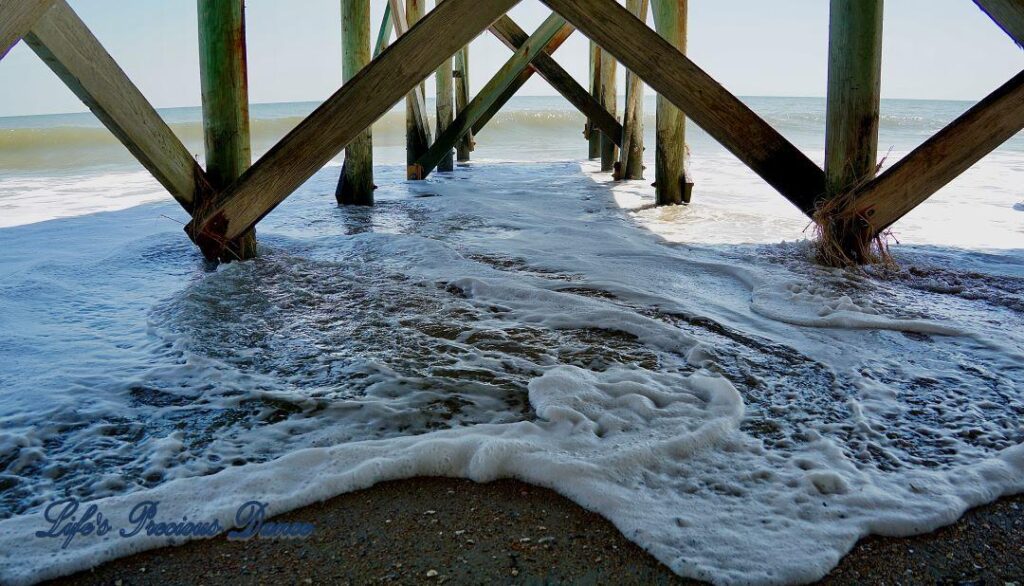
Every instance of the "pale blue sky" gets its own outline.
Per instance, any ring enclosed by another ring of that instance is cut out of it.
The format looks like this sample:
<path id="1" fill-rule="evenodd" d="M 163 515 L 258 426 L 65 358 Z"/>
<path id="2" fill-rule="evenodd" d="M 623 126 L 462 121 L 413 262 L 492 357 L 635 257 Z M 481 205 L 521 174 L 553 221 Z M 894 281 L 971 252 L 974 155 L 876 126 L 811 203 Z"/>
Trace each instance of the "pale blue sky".
<path id="1" fill-rule="evenodd" d="M 738 95 L 823 96 L 825 91 L 827 40 L 828 0 L 690 0 L 690 57 L 723 84 Z M 896 98 L 979 99 L 1024 67 L 1024 54 L 968 0 L 886 0 L 883 96 Z M 71 0 L 71 4 L 156 107 L 193 106 L 199 103 L 197 40 L 194 0 Z M 331 94 L 340 83 L 340 47 L 339 0 L 247 0 L 251 101 L 256 102 L 319 101 Z M 85 108 L 22 43 L 0 62 L 0 116 L 81 111 Z M 472 83 L 476 89 L 510 56 L 508 50 L 486 33 L 472 44 Z M 585 81 L 587 63 L 586 40 L 577 32 L 555 56 L 578 80 Z M 537 0 L 524 0 L 511 14 L 526 30 L 532 30 L 547 16 L 548 10 Z M 523 90 L 524 95 L 549 95 L 554 93 L 541 79 L 534 79 Z M 375 28 L 386 0 L 373 0 Z"/>

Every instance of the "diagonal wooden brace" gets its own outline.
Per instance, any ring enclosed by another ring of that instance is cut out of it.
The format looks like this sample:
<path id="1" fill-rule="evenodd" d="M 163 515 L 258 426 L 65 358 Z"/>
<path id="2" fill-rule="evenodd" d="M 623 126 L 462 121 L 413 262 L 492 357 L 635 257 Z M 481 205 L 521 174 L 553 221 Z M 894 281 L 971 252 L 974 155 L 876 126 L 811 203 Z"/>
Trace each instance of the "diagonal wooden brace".
<path id="1" fill-rule="evenodd" d="M 211 205 L 197 211 L 195 220 L 185 229 L 209 259 L 220 258 L 224 244 L 252 227 L 339 152 L 351 140 L 383 115 L 449 57 L 485 30 L 498 18 L 517 4 L 520 0 L 445 0 L 333 95 L 274 146 L 237 181 L 216 197 Z"/>
<path id="2" fill-rule="evenodd" d="M 203 170 L 186 148 L 77 15 L 64 0 L 57 0 L 52 7 L 32 28 L 24 40 L 36 53 L 186 210 L 191 211 L 200 194 L 212 191 Z"/>
<path id="3" fill-rule="evenodd" d="M 54 0 L 0 0 L 0 60 L 4 57 L 10 50 L 52 6 Z"/>
<path id="4" fill-rule="evenodd" d="M 857 191 L 853 202 L 841 215 L 850 220 L 859 220 L 866 232 L 866 239 L 875 236 L 921 203 L 1000 145 L 1024 129 L 1024 71 L 1021 72 L 902 159 L 887 171 Z"/>
<path id="5" fill-rule="evenodd" d="M 613 0 L 541 0 L 553 10 L 563 16 L 584 34 L 609 52 L 656 91 L 682 110 L 690 118 L 806 214 L 812 216 L 816 201 L 824 192 L 824 171 L 737 98 L 646 25 Z"/>
<path id="6" fill-rule="evenodd" d="M 431 140 L 427 109 L 425 103 L 425 95 L 422 85 L 417 84 L 409 94 L 409 101 L 415 121 L 415 127 L 420 133 L 419 142 L 424 145 L 430 144 Z M 406 34 L 409 29 L 405 8 L 402 0 L 389 0 L 388 4 L 396 38 Z"/>
<path id="7" fill-rule="evenodd" d="M 1020 0 L 973 0 L 977 5 L 1022 48 L 1024 48 L 1024 3 Z"/>
<path id="8" fill-rule="evenodd" d="M 430 174 L 445 155 L 458 142 L 460 138 L 472 129 L 475 122 L 503 98 L 508 99 L 507 90 L 528 71 L 531 62 L 540 54 L 553 51 L 564 42 L 573 31 L 572 27 L 565 23 L 564 19 L 556 14 L 552 14 L 538 28 L 473 99 L 416 163 L 414 169 L 410 169 L 409 175 L 421 179 Z"/>
<path id="9" fill-rule="evenodd" d="M 612 138 L 616 145 L 621 146 L 623 126 L 600 103 L 551 57 L 549 50 L 537 56 L 531 64 L 532 68 L 526 72 L 524 81 L 513 84 L 515 91 L 510 92 L 509 99 L 535 71 L 591 121 L 599 130 Z M 490 29 L 493 34 L 514 52 L 526 42 L 528 35 L 507 15 L 497 21 Z M 499 106 L 490 110 L 473 125 L 474 134 L 478 133 L 507 100 L 499 100 Z"/>

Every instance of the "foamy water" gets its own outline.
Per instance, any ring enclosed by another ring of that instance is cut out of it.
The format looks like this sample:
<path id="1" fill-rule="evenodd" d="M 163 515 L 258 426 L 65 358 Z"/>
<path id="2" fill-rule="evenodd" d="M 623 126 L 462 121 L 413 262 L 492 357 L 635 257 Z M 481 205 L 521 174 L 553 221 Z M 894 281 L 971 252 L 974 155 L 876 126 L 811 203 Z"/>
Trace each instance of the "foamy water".
<path id="1" fill-rule="evenodd" d="M 898 225 L 900 271 L 857 272 L 816 268 L 802 234 L 807 221 L 725 153 L 694 133 L 695 206 L 652 210 L 649 181 L 614 184 L 588 163 L 558 162 L 586 152 L 581 137 L 575 133 L 545 143 L 545 162 L 481 161 L 419 184 L 402 181 L 401 146 L 381 148 L 376 208 L 338 209 L 332 197 L 339 168 L 329 165 L 259 225 L 261 257 L 210 270 L 181 232 L 184 215 L 170 200 L 136 205 L 160 194 L 156 185 L 118 162 L 54 171 L 15 168 L 0 181 L 8 228 L 0 230 L 0 362 L 0 582 L 33 582 L 167 542 L 162 538 L 77 538 L 69 549 L 31 535 L 43 528 L 39 509 L 57 495 L 73 495 L 124 512 L 142 500 L 161 500 L 162 517 L 231 521 L 240 502 L 259 497 L 279 512 L 385 480 L 424 475 L 458 476 L 484 481 L 508 476 L 547 486 L 599 513 L 679 574 L 724 583 L 785 583 L 820 578 L 864 534 L 909 535 L 950 523 L 969 507 L 1024 490 L 1024 213 L 1016 210 L 1022 159 L 1017 142 L 999 151 Z M 114 194 L 119 210 L 35 223 L 55 201 L 104 202 Z M 513 158 L 528 159 L 528 144 L 497 126 L 479 137 L 478 159 L 496 158 L 507 138 Z M 771 115 L 793 119 L 789 134 L 814 158 L 813 110 L 797 103 Z M 887 132 L 901 153 L 938 121 Z M 577 127 L 573 115 L 523 107 L 513 116 L 556 119 L 553 128 Z M 928 219 L 952 215 L 978 228 L 943 234 Z"/>

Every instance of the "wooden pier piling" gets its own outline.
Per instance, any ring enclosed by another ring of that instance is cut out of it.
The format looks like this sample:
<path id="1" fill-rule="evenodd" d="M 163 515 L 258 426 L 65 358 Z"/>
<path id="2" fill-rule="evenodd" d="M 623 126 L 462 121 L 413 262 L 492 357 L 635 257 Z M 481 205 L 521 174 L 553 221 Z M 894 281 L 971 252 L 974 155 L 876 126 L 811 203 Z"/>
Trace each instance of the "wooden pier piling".
<path id="1" fill-rule="evenodd" d="M 199 47 L 206 171 L 211 186 L 217 190 L 225 189 L 249 168 L 251 159 L 247 79 L 244 0 L 198 0 Z M 227 243 L 225 253 L 229 258 L 247 259 L 256 256 L 255 230 L 251 229 Z M 208 203 L 205 197 L 196 202 L 198 209 Z"/>
<path id="2" fill-rule="evenodd" d="M 877 152 L 880 96 L 883 0 L 830 0 L 828 85 L 827 97 L 825 155 L 826 193 L 815 213 L 818 229 L 818 257 L 827 264 L 842 264 L 867 261 L 882 249 L 872 253 L 872 239 L 863 239 L 863 231 L 857 220 L 847 222 L 840 213 L 851 203 L 853 191 L 873 178 L 877 170 Z"/>
<path id="3" fill-rule="evenodd" d="M 248 169 L 250 158 L 243 0 L 198 0 L 200 53 L 207 170 L 202 168 L 65 0 L 43 0 L 37 3 L 0 0 L 0 58 L 21 37 L 193 217 L 185 230 L 210 260 L 234 260 L 255 255 L 254 226 L 342 149 L 353 146 L 362 133 L 405 96 L 411 125 L 428 133 L 422 85 L 427 75 L 439 75 L 441 136 L 409 170 L 422 178 L 459 144 L 469 149 L 461 139 L 478 130 L 537 72 L 586 116 L 590 138 L 600 142 L 603 168 L 608 166 L 607 147 L 624 144 L 622 174 L 640 135 L 638 77 L 659 93 L 657 203 L 688 202 L 684 113 L 826 231 L 849 262 L 870 262 L 870 244 L 881 232 L 1002 143 L 1024 130 L 1024 70 L 876 178 L 882 0 L 832 0 L 825 171 L 685 55 L 687 0 L 652 0 L 657 33 L 643 23 L 643 0 L 629 0 L 629 11 L 616 0 L 540 0 L 555 12 L 529 37 L 505 15 L 520 0 L 444 0 L 411 29 L 402 0 L 390 0 L 372 61 L 369 57 L 368 0 L 345 0 L 346 22 L 359 25 L 362 69 L 349 68 L 344 85 Z M 488 29 L 516 53 L 473 100 L 468 99 L 467 42 Z M 576 28 L 591 39 L 591 91 L 582 88 L 550 56 Z M 973 0 L 1020 45 L 1024 39 L 1024 4 L 1010 0 Z M 614 115 L 614 69 L 619 61 L 629 70 L 626 133 Z M 346 66 L 356 55 L 356 33 L 346 33 Z M 446 129 L 453 85 L 459 112 Z M 417 22 L 421 0 L 410 0 L 410 17 Z M 389 20 L 398 37 L 391 50 L 383 51 L 390 39 Z M 454 68 L 452 84 L 443 77 Z"/>
<path id="4" fill-rule="evenodd" d="M 373 193 L 375 188 L 373 176 L 373 145 L 372 127 L 365 130 L 346 146 L 344 162 L 336 191 L 337 202 L 341 205 L 373 205 Z M 370 39 L 371 35 L 370 16 L 370 0 L 341 0 L 342 22 L 343 83 L 346 83 L 370 62 Z"/>
<path id="5" fill-rule="evenodd" d="M 599 100 L 603 107 L 618 120 L 617 113 L 617 60 L 607 51 L 601 48 L 600 55 L 600 67 Z M 601 160 L 601 171 L 613 171 L 618 158 L 618 149 L 615 139 L 602 132 L 600 136 Z"/>
<path id="6" fill-rule="evenodd" d="M 873 178 L 876 171 L 880 100 L 883 0 L 831 0 L 826 127 L 825 168 L 828 198 L 840 196 L 857 185 Z"/>
<path id="7" fill-rule="evenodd" d="M 684 113 L 663 95 L 659 94 L 657 100 L 656 124 L 655 183 L 655 197 L 656 205 L 669 205 L 690 203 L 691 199 L 692 181 L 687 175 L 686 119 Z M 688 0 L 652 0 L 655 24 L 658 34 L 685 55 L 687 43 Z"/>
<path id="8" fill-rule="evenodd" d="M 454 71 L 455 111 L 456 115 L 461 114 L 466 108 L 470 101 L 469 52 L 468 44 L 458 51 L 454 58 Z M 457 161 L 462 162 L 468 162 L 475 147 L 474 133 L 471 131 L 464 134 L 457 144 Z"/>
<path id="9" fill-rule="evenodd" d="M 440 137 L 452 123 L 454 118 L 453 109 L 453 60 L 450 56 L 438 69 L 435 77 L 436 81 L 436 135 Z M 437 170 L 441 172 L 451 172 L 454 168 L 454 150 L 449 148 L 438 164 Z M 445 0 L 436 0 L 437 5 Z"/>
<path id="10" fill-rule="evenodd" d="M 601 51 L 599 46 L 592 41 L 589 44 L 589 89 L 592 97 L 600 103 Z M 601 157 L 601 137 L 600 133 L 596 131 L 595 124 L 592 119 L 588 119 L 585 134 L 588 141 L 588 158 L 592 160 Z"/>
<path id="11" fill-rule="evenodd" d="M 643 88 L 643 81 L 638 76 L 627 70 L 626 75 L 626 91 L 623 124 L 622 144 L 619 161 L 615 173 L 615 180 L 627 179 L 634 180 L 643 179 L 644 129 Z M 649 0 L 627 0 L 626 5 L 627 10 L 643 22 L 647 20 Z"/>
<path id="12" fill-rule="evenodd" d="M 419 178 L 412 170 L 417 160 L 423 156 L 429 148 L 431 143 L 431 135 L 430 130 L 423 107 L 425 92 L 425 83 L 421 82 L 413 91 L 416 95 L 407 96 L 406 117 L 406 130 L 407 164 L 410 169 L 407 176 L 410 180 Z M 424 4 L 427 0 L 405 0 L 405 18 L 407 27 L 413 27 L 424 16 Z"/>

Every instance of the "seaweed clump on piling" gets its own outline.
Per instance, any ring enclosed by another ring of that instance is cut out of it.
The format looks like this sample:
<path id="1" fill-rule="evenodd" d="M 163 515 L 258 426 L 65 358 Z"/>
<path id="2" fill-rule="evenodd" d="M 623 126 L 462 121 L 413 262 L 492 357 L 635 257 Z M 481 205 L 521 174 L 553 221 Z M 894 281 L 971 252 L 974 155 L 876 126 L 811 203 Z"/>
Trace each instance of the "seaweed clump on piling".
<path id="1" fill-rule="evenodd" d="M 892 267 L 896 264 L 889 251 L 889 241 L 894 238 L 890 230 L 886 229 L 876 232 L 866 216 L 856 210 L 855 205 L 860 189 L 872 179 L 867 177 L 844 192 L 818 201 L 812 217 L 815 228 L 815 258 L 818 263 L 831 267 L 850 267 L 868 264 L 880 264 Z M 884 163 L 884 158 L 876 167 L 876 175 Z"/>

